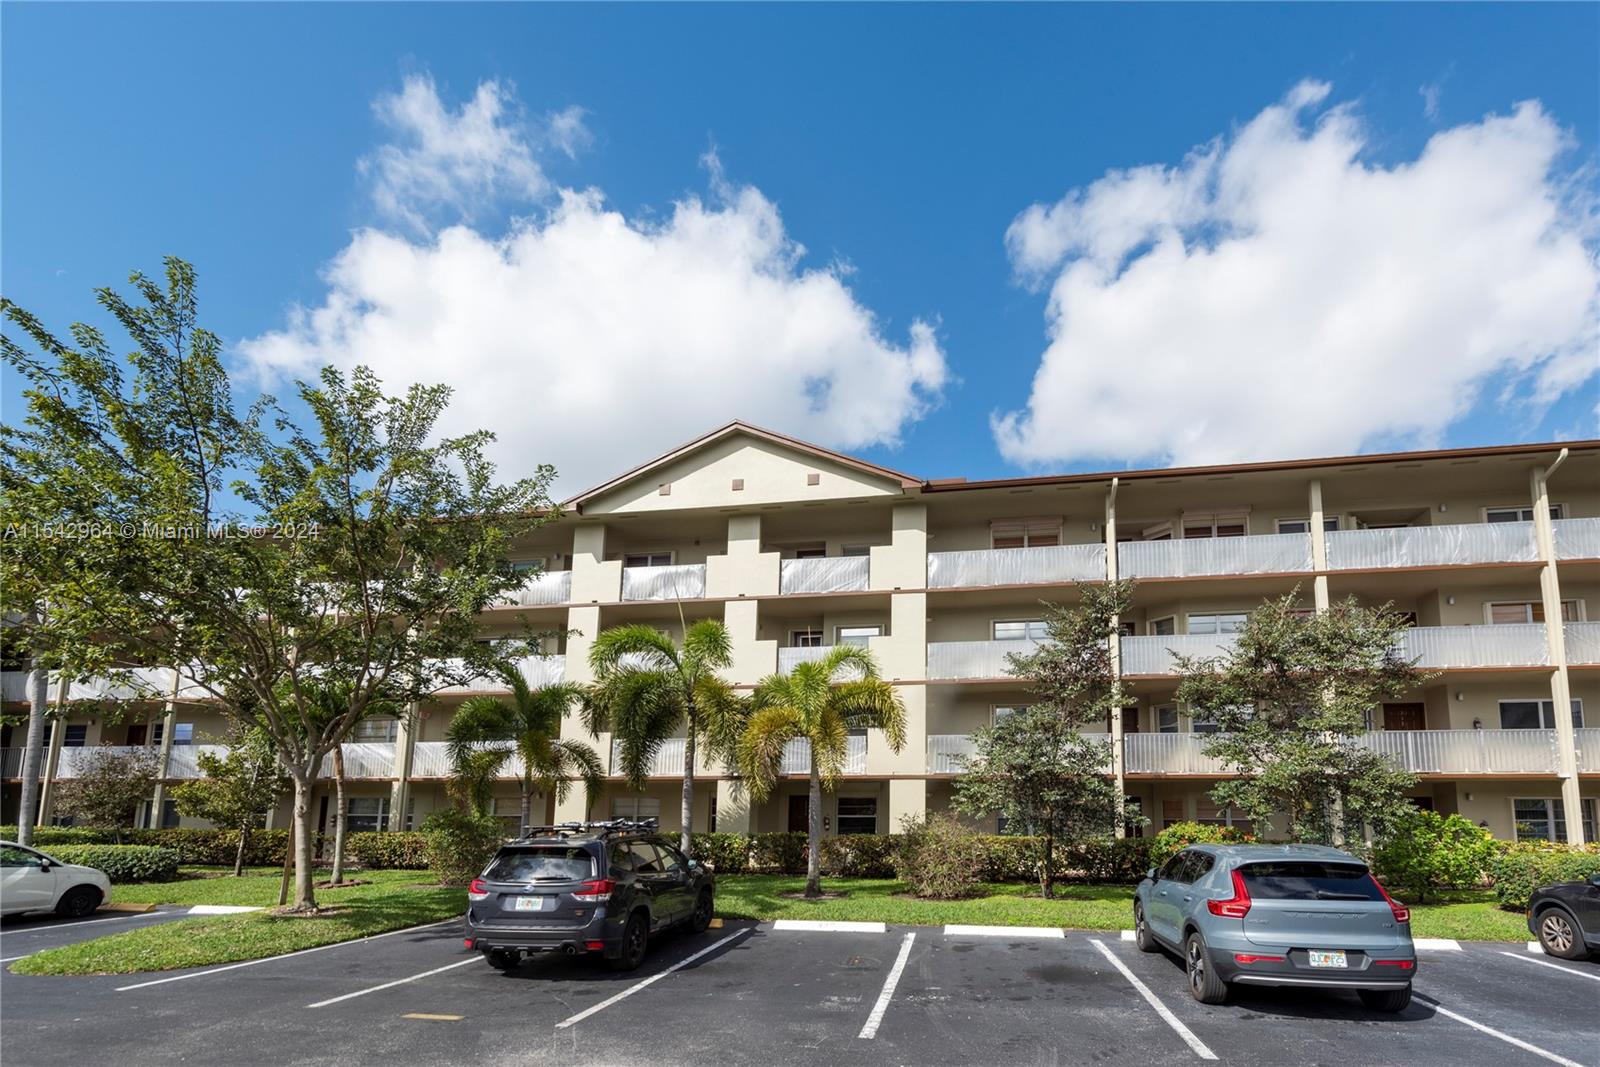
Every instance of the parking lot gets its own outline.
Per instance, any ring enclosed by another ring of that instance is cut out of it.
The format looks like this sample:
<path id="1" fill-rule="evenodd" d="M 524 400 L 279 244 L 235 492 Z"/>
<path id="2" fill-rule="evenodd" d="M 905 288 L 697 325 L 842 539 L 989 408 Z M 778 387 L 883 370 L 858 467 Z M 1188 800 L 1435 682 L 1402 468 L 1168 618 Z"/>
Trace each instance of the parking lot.
<path id="1" fill-rule="evenodd" d="M 1600 1064 L 1600 965 L 1555 961 L 1518 944 L 1422 949 L 1416 999 L 1398 1017 L 1369 1012 L 1351 995 L 1240 989 L 1226 1007 L 1204 1007 L 1189 998 L 1177 960 L 1141 953 L 1115 933 L 994 934 L 953 928 L 807 929 L 780 923 L 727 923 L 702 935 L 663 937 L 640 970 L 619 976 L 592 961 L 552 957 L 528 962 L 515 974 L 500 974 L 462 946 L 457 920 L 262 961 L 160 974 L 67 978 L 0 976 L 0 1013 L 6 1066 L 62 1063 L 365 1063 L 396 1059 L 433 1063 L 716 1064 L 846 1063 L 889 1064 L 1235 1063 L 1240 1064 Z M 179 912 L 98 922 L 8 922 L 0 933 L 4 959 L 142 922 L 172 921 Z"/>

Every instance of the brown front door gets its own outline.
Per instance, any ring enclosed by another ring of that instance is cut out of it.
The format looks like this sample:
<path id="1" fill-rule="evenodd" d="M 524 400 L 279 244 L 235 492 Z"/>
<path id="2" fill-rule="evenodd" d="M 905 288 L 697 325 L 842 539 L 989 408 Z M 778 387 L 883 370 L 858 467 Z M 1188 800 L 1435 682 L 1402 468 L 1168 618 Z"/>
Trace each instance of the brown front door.
<path id="1" fill-rule="evenodd" d="M 809 797 L 804 795 L 790 796 L 788 810 L 788 831 L 793 832 L 808 832 L 808 823 Z"/>
<path id="2" fill-rule="evenodd" d="M 1383 704 L 1383 717 L 1384 729 L 1388 731 L 1405 730 L 1426 730 L 1426 717 L 1424 705 L 1419 703 Z"/>

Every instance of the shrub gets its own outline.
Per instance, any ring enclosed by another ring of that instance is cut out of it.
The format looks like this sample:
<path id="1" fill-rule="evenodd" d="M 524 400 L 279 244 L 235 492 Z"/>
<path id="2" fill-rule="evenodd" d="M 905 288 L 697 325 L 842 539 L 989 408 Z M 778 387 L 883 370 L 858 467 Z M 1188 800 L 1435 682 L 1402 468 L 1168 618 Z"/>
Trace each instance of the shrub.
<path id="1" fill-rule="evenodd" d="M 949 814 L 933 814 L 924 821 L 909 815 L 893 857 L 894 868 L 913 894 L 921 898 L 948 900 L 971 896 L 980 882 L 987 848 L 983 837 Z"/>
<path id="2" fill-rule="evenodd" d="M 183 827 L 185 828 L 137 829 L 123 832 L 124 838 L 133 843 L 173 849 L 178 853 L 183 864 L 232 867 L 238 849 L 238 831 Z M 272 866 L 282 864 L 289 842 L 289 831 L 285 829 L 255 829 L 250 832 L 244 858 L 247 866 Z"/>
<path id="3" fill-rule="evenodd" d="M 1148 838 L 1116 838 L 1108 837 L 1057 845 L 1055 850 L 1058 873 L 1095 882 L 1132 883 L 1139 881 L 1150 867 L 1155 842 Z"/>
<path id="4" fill-rule="evenodd" d="M 447 808 L 433 812 L 423 823 L 427 864 L 443 885 L 465 885 L 478 876 L 503 842 L 499 824 L 492 816 L 472 814 L 457 808 Z"/>
<path id="5" fill-rule="evenodd" d="M 985 846 L 982 876 L 984 881 L 997 882 L 1035 881 L 1039 879 L 1038 868 L 1042 860 L 1043 851 L 1040 839 L 1022 835 L 984 835 L 982 839 Z"/>
<path id="6" fill-rule="evenodd" d="M 1535 889 L 1552 883 L 1583 880 L 1600 869 L 1600 848 L 1593 844 L 1577 847 L 1548 843 L 1520 843 L 1508 847 L 1491 861 L 1490 868 L 1496 897 L 1500 907 L 1512 910 L 1525 910 Z"/>
<path id="7" fill-rule="evenodd" d="M 746 874 L 750 869 L 752 848 L 750 836 L 745 834 L 722 832 L 692 834 L 692 844 L 695 858 L 709 865 L 716 874 Z"/>
<path id="8" fill-rule="evenodd" d="M 1404 891 L 1417 903 L 1425 902 L 1427 892 L 1443 889 L 1469 888 L 1482 882 L 1489 864 L 1498 848 L 1489 832 L 1458 814 L 1442 815 L 1432 810 L 1415 810 L 1401 819 L 1392 837 L 1380 846 L 1374 856 L 1374 870 L 1384 882 Z"/>
<path id="9" fill-rule="evenodd" d="M 100 827 L 35 827 L 33 835 L 33 846 L 44 849 L 52 845 L 81 844 L 115 844 L 116 832 L 110 828 Z M 16 825 L 0 826 L 0 838 L 13 841 L 17 840 L 18 829 Z M 127 837 L 128 831 L 123 832 Z"/>
<path id="10" fill-rule="evenodd" d="M 753 870 L 771 873 L 796 874 L 804 873 L 806 866 L 807 835 L 802 832 L 767 832 L 751 835 L 751 866 Z"/>
<path id="11" fill-rule="evenodd" d="M 178 851 L 143 845 L 97 845 L 64 845 L 50 848 L 46 853 L 64 863 L 94 867 L 106 873 L 113 883 L 150 882 L 169 881 L 176 877 L 180 861 Z"/>
<path id="12" fill-rule="evenodd" d="M 1159 867 L 1178 852 L 1189 845 L 1199 843 L 1237 843 L 1253 840 L 1249 836 L 1234 828 L 1209 825 L 1192 822 L 1180 822 L 1167 827 L 1155 835 L 1149 855 L 1148 865 Z"/>
<path id="13" fill-rule="evenodd" d="M 420 832 L 358 832 L 349 835 L 346 844 L 349 853 L 360 866 L 369 869 L 427 869 L 429 865 L 426 835 Z"/>
<path id="14" fill-rule="evenodd" d="M 831 876 L 871 878 L 892 878 L 895 873 L 893 856 L 899 841 L 895 835 L 849 834 L 826 837 L 821 840 L 819 861 L 822 873 Z"/>

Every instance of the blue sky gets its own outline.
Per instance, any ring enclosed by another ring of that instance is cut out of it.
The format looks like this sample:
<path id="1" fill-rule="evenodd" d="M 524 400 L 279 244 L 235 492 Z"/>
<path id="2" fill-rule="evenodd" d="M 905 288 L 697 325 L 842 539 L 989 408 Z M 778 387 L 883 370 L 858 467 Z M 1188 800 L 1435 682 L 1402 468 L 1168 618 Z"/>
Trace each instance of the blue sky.
<path id="1" fill-rule="evenodd" d="M 569 490 L 733 417 L 762 421 L 924 476 L 987 477 L 1050 470 L 1596 435 L 1595 236 L 1589 216 L 1600 119 L 1599 8 L 1593 5 L 779 6 L 4 5 L 2 182 L 3 292 L 58 327 L 90 314 L 89 292 L 176 253 L 198 264 L 205 321 L 235 345 L 240 372 L 275 389 L 316 362 L 378 359 L 386 377 L 504 377 L 504 389 L 463 407 L 507 438 L 503 463 L 556 462 Z M 387 144 L 412 177 L 430 161 L 405 152 L 418 131 L 382 108 L 410 83 L 435 95 L 448 121 L 488 82 L 497 83 L 498 129 L 527 148 L 405 218 L 380 206 Z M 706 226 L 782 227 L 779 244 L 676 294 L 677 258 L 705 251 L 674 203 L 698 197 Z M 552 222 L 564 191 L 591 189 L 639 238 L 605 259 L 591 246 L 560 254 Z M 293 323 L 290 308 L 327 309 L 331 295 L 408 304 L 427 279 L 479 278 L 383 330 L 349 310 L 333 332 Z M 515 286 L 577 276 L 610 315 L 559 322 L 570 297 L 545 305 Z M 512 271 L 482 259 L 522 226 L 541 230 L 538 266 Z M 1150 165 L 1150 190 L 1181 191 L 1159 206 L 1101 183 L 1112 170 Z M 610 416 L 587 408 L 583 393 L 637 386 Z M 1454 249 L 1418 218 L 1463 190 L 1435 224 L 1466 234 Z M 499 349 L 526 305 L 542 337 Z M 385 279 L 386 264 L 416 256 L 428 266 L 403 285 Z M 548 119 L 581 108 L 581 136 L 563 143 Z M 461 259 L 446 257 L 441 236 L 452 222 L 470 227 Z M 1451 136 L 1457 149 L 1420 164 L 1431 138 Z M 674 394 L 673 377 L 730 384 Z M 499 323 L 485 336 L 457 332 L 463 319 Z M 1544 195 L 1551 208 L 1538 218 L 1510 218 Z M 586 364 L 589 374 L 569 381 L 552 362 Z M 330 284 L 326 271 L 340 258 L 354 281 Z M 5 418 L 17 415 L 16 381 L 6 378 Z M 589 426 L 616 446 L 578 445 Z M 502 282 L 508 306 L 479 306 Z M 663 262 L 630 275 L 636 252 Z M 1526 147 L 1524 164 L 1488 171 Z M 1210 165 L 1184 159 L 1214 144 Z"/>

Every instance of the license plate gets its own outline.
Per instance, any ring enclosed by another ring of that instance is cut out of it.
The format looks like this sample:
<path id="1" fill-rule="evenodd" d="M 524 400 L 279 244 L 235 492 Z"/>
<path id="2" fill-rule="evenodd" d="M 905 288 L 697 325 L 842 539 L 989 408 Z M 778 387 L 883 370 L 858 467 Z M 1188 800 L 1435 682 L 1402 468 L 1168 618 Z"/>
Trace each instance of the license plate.
<path id="1" fill-rule="evenodd" d="M 547 898 L 542 896 L 519 896 L 511 898 L 511 910 L 520 912 L 535 911 L 540 911 L 544 909 Z"/>
<path id="2" fill-rule="evenodd" d="M 1309 950 L 1309 966 L 1316 968 L 1347 968 L 1347 957 L 1344 951 L 1329 951 Z"/>

